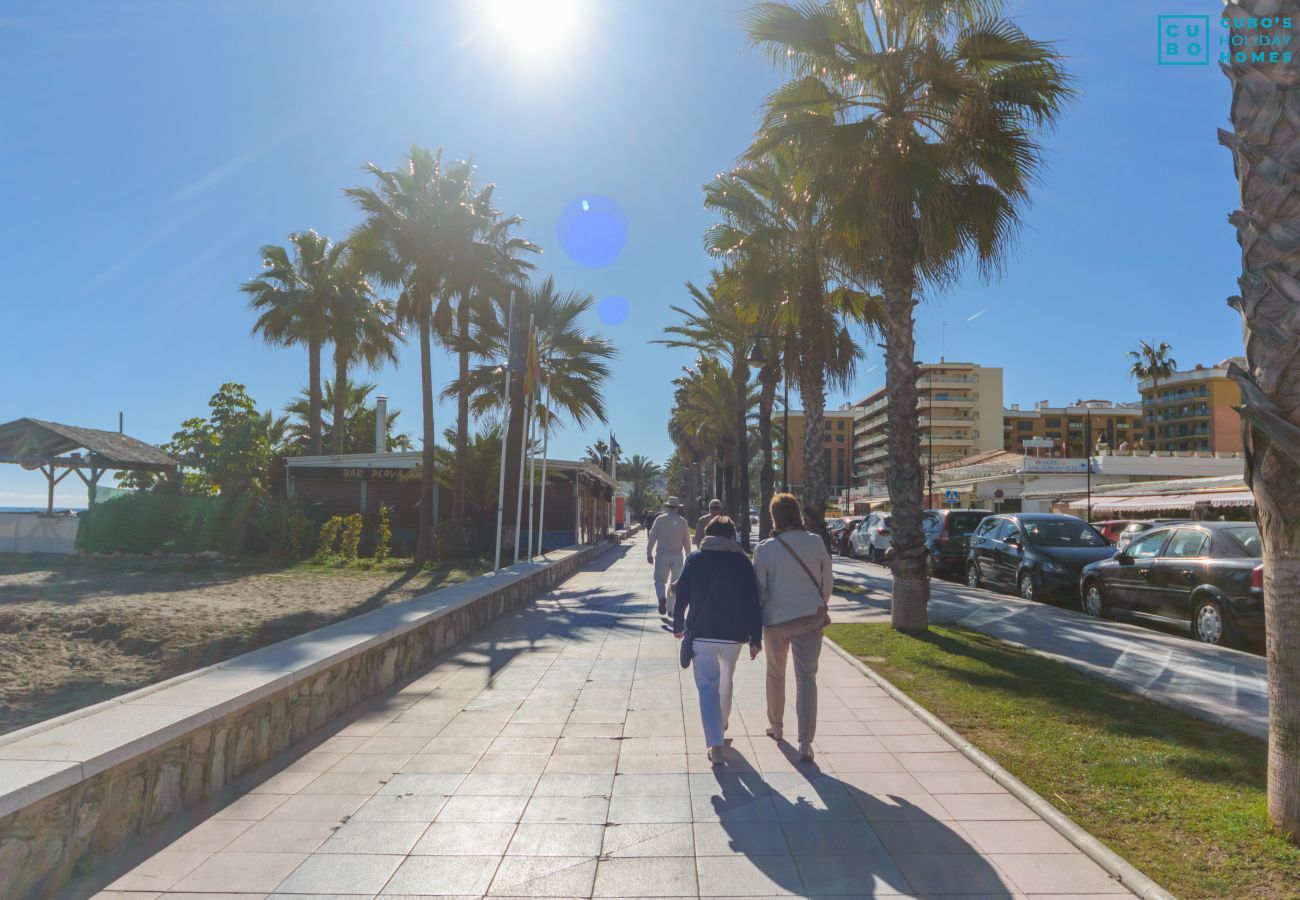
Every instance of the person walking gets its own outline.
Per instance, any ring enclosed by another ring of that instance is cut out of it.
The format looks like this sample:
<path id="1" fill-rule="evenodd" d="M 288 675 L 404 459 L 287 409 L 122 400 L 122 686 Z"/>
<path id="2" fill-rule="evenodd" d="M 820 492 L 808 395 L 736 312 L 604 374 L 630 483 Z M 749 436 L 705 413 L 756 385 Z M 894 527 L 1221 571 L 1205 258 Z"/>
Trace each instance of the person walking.
<path id="1" fill-rule="evenodd" d="M 676 588 L 672 628 L 677 639 L 690 639 L 690 649 L 683 648 L 684 659 L 690 660 L 699 697 L 701 719 L 711 764 L 722 765 L 725 736 L 731 711 L 733 674 L 743 644 L 748 644 L 751 661 L 762 650 L 762 621 L 757 584 L 752 564 L 736 540 L 736 527 L 730 518 L 719 515 L 708 524 L 699 550 L 688 556 Z"/>
<path id="2" fill-rule="evenodd" d="M 658 602 L 658 611 L 661 616 L 672 614 L 667 602 L 673 595 L 676 581 L 682 572 L 685 556 L 691 552 L 691 538 L 689 526 L 679 512 L 681 504 L 677 496 L 669 496 L 665 503 L 667 510 L 656 518 L 650 529 L 647 544 L 647 563 L 654 566 L 654 581 Z"/>
<path id="3" fill-rule="evenodd" d="M 723 514 L 723 507 L 720 499 L 714 499 L 709 502 L 706 513 L 700 516 L 697 522 L 693 539 L 694 544 L 698 549 L 705 537 L 708 524 L 715 519 Z"/>
<path id="4" fill-rule="evenodd" d="M 814 756 L 812 745 L 816 729 L 817 705 L 816 675 L 825 625 L 829 623 L 828 604 L 833 588 L 832 562 L 821 537 L 806 530 L 798 499 L 789 493 L 777 493 L 769 505 L 774 528 L 771 537 L 759 543 L 754 553 L 754 567 L 759 590 L 766 655 L 767 734 L 775 740 L 782 741 L 787 657 L 792 654 L 796 685 L 796 708 L 800 760 L 811 763 Z"/>

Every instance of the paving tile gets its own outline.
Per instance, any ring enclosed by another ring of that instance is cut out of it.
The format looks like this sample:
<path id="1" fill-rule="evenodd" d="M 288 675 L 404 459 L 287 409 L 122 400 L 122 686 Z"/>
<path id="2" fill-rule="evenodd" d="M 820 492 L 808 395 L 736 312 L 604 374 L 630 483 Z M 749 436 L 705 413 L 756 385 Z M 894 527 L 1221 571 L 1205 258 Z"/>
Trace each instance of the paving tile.
<path id="1" fill-rule="evenodd" d="M 373 896 L 383 888 L 402 862 L 403 857 L 395 855 L 340 855 L 318 854 L 310 857 L 280 884 L 276 892 L 287 894 L 361 894 Z"/>
<path id="2" fill-rule="evenodd" d="M 695 843 L 695 854 L 699 856 L 728 856 L 736 854 L 767 856 L 790 855 L 790 849 L 785 832 L 778 822 L 739 822 L 697 822 L 693 824 Z"/>
<path id="3" fill-rule="evenodd" d="M 252 822 L 236 820 L 207 819 L 189 830 L 166 847 L 166 851 L 205 853 L 214 853 L 220 851 L 252 826 Z"/>
<path id="4" fill-rule="evenodd" d="M 594 856 L 508 856 L 503 859 L 492 882 L 489 894 L 494 896 L 555 897 L 590 897 L 596 873 L 597 861 Z"/>
<path id="5" fill-rule="evenodd" d="M 255 853 L 233 852 L 228 850 L 214 855 L 175 884 L 176 891 L 244 893 L 266 893 L 272 891 L 301 864 L 312 858 L 303 853 Z"/>
<path id="6" fill-rule="evenodd" d="M 254 853 L 312 853 L 333 834 L 339 823 L 335 820 L 319 822 L 313 821 L 265 821 L 253 824 L 224 849 L 229 852 Z"/>
<path id="7" fill-rule="evenodd" d="M 188 852 L 164 850 L 143 861 L 108 885 L 107 889 L 113 891 L 152 892 L 165 891 L 208 860 L 213 854 L 202 852 Z"/>
<path id="8" fill-rule="evenodd" d="M 410 852 L 414 855 L 455 856 L 500 855 L 504 854 L 516 830 L 515 823 L 481 823 L 435 822 L 424 833 L 420 840 Z"/>
<path id="9" fill-rule="evenodd" d="M 247 821 L 258 821 L 265 818 L 287 800 L 288 796 L 267 794 L 262 795 L 252 794 L 245 794 L 213 814 L 211 818 L 216 819 L 229 819 Z"/>
<path id="10" fill-rule="evenodd" d="M 390 775 L 402 771 L 402 767 L 411 759 L 411 754 L 400 753 L 380 754 L 355 753 L 348 755 L 329 768 L 329 773 L 364 773 Z"/>
<path id="11" fill-rule="evenodd" d="M 871 827 L 865 821 L 801 821 L 784 823 L 784 832 L 789 848 L 787 852 L 797 856 L 808 855 L 826 856 L 839 855 L 879 855 L 887 852 Z"/>
<path id="12" fill-rule="evenodd" d="M 380 794 L 366 801 L 351 817 L 350 821 L 399 821 L 428 823 L 433 821 L 448 799 L 442 796 L 422 795 L 390 795 Z"/>
<path id="13" fill-rule="evenodd" d="M 452 773 L 467 774 L 472 770 L 481 758 L 481 754 L 416 754 L 399 769 L 402 774 L 421 774 Z"/>
<path id="14" fill-rule="evenodd" d="M 960 794 L 964 793 L 981 794 L 1005 794 L 1006 790 L 984 772 L 917 772 L 914 777 L 925 791 L 935 794 Z"/>
<path id="15" fill-rule="evenodd" d="M 607 797 L 611 794 L 614 776 L 610 775 L 594 775 L 549 773 L 541 776 L 533 792 L 533 797 L 548 796 L 571 797 Z"/>
<path id="16" fill-rule="evenodd" d="M 468 754 L 480 755 L 487 751 L 493 740 L 493 736 L 471 737 L 473 736 L 449 737 L 438 736 L 429 740 L 416 753 L 421 754 L 449 754 L 453 755 Z"/>
<path id="17" fill-rule="evenodd" d="M 489 752 L 478 759 L 472 770 L 472 774 L 527 775 L 540 775 L 544 770 L 550 758 L 549 754 L 500 753 Z"/>
<path id="18" fill-rule="evenodd" d="M 668 796 L 684 796 L 690 793 L 689 784 L 685 773 L 679 774 L 620 774 L 615 776 L 613 783 L 613 798 L 640 796 L 645 797 Z"/>
<path id="19" fill-rule="evenodd" d="M 635 796 L 613 797 L 610 802 L 608 819 L 612 822 L 629 823 L 692 822 L 692 813 L 690 796 L 684 795 L 653 797 Z"/>
<path id="20" fill-rule="evenodd" d="M 455 791 L 456 796 L 530 796 L 539 779 L 539 775 L 497 774 L 470 774 L 464 778 Z"/>
<path id="21" fill-rule="evenodd" d="M 694 855 L 697 844 L 692 832 L 692 825 L 685 823 L 634 823 L 630 824 L 612 824 L 604 829 L 601 855 L 607 857 L 677 857 Z"/>
<path id="22" fill-rule="evenodd" d="M 455 796 L 448 800 L 438 815 L 436 821 L 455 822 L 512 823 L 518 822 L 527 802 L 527 797 L 485 796 Z"/>
<path id="23" fill-rule="evenodd" d="M 411 856 L 402 861 L 400 857 L 393 857 L 402 864 L 383 888 L 383 894 L 426 895 L 469 895 L 480 896 L 486 893 L 501 861 L 501 856 Z"/>
<path id="24" fill-rule="evenodd" d="M 700 897 L 778 896 L 803 894 L 803 883 L 793 857 L 788 855 L 766 856 L 734 855 L 728 856 L 697 857 L 697 865 Z"/>
<path id="25" fill-rule="evenodd" d="M 968 820 L 1039 820 L 1039 816 L 1018 799 L 1007 793 L 1001 794 L 939 794 L 933 795 L 955 819 Z"/>
<path id="26" fill-rule="evenodd" d="M 284 794 L 288 795 L 298 793 L 311 782 L 319 777 L 320 773 L 308 772 L 281 772 L 270 777 L 251 788 L 248 793 L 255 794 Z"/>
<path id="27" fill-rule="evenodd" d="M 372 773 L 327 773 L 318 775 L 295 793 L 300 796 L 315 795 L 345 795 L 349 794 L 364 795 L 374 794 L 384 787 L 386 780 L 391 776 Z"/>
<path id="28" fill-rule="evenodd" d="M 898 757 L 890 753 L 883 752 L 871 753 L 841 753 L 824 753 L 821 757 L 822 761 L 837 773 L 899 773 L 907 770 Z"/>
<path id="29" fill-rule="evenodd" d="M 1048 893 L 1121 894 L 1129 893 L 1123 885 L 1108 876 L 1096 863 L 1079 853 L 1057 854 L 993 854 L 989 857 L 1014 883 L 1020 890 L 1028 894 Z"/>
<path id="30" fill-rule="evenodd" d="M 408 854 L 429 826 L 424 822 L 349 820 L 319 847 L 318 853 L 371 854 Z"/>
<path id="31" fill-rule="evenodd" d="M 487 752 L 492 753 L 523 754 L 542 754 L 548 756 L 554 751 L 557 742 L 557 738 L 531 737 L 516 737 L 498 736 L 490 745 Z"/>
<path id="32" fill-rule="evenodd" d="M 408 795 L 428 795 L 437 796 L 454 794 L 467 776 L 453 773 L 431 773 L 429 774 L 400 774 L 392 776 L 383 787 L 381 793 L 387 795 L 399 794 Z"/>
<path id="33" fill-rule="evenodd" d="M 365 739 L 353 752 L 364 754 L 377 754 L 388 755 L 401 753 L 412 754 L 420 752 L 428 743 L 428 739 L 421 737 L 399 737 L 376 736 Z"/>
<path id="34" fill-rule="evenodd" d="M 909 821 L 928 820 L 947 821 L 955 818 L 938 800 L 929 794 L 909 795 L 875 796 L 859 792 L 852 797 L 869 823 L 884 821 Z"/>
<path id="35" fill-rule="evenodd" d="M 875 821 L 871 826 L 876 836 L 890 854 L 924 853 L 936 854 L 975 853 L 979 850 L 961 823 L 927 820 Z"/>
<path id="36" fill-rule="evenodd" d="M 347 756 L 348 754 L 340 752 L 329 752 L 314 750 L 305 754 L 287 765 L 283 771 L 288 772 L 314 772 L 318 773 L 327 771 L 335 764 Z"/>
<path id="37" fill-rule="evenodd" d="M 1026 854 L 1048 853 L 1067 854 L 1076 852 L 1074 847 L 1059 832 L 1044 821 L 967 821 L 959 823 L 963 831 L 969 835 L 974 845 L 986 853 L 1003 853 Z"/>
<path id="38" fill-rule="evenodd" d="M 544 773 L 573 774 L 614 774 L 618 767 L 619 756 L 616 752 L 596 755 L 580 754 L 553 755 L 547 763 Z"/>
<path id="39" fill-rule="evenodd" d="M 892 857 L 913 891 L 923 894 L 951 894 L 1008 893 L 1015 890 L 1015 885 L 986 857 L 976 854 L 943 854 L 922 853 L 918 854 L 896 854 Z"/>
<path id="40" fill-rule="evenodd" d="M 638 898 L 661 897 L 694 897 L 698 895 L 695 862 L 693 856 L 652 858 L 638 857 L 622 857 L 599 860 L 592 897 L 611 897 Z"/>
<path id="41" fill-rule="evenodd" d="M 898 867 L 887 854 L 852 856 L 796 856 L 795 860 L 806 894 L 812 896 L 865 896 L 873 897 L 897 895 L 911 896 L 910 886 Z M 962 900 L 972 900 L 966 894 Z"/>
<path id="42" fill-rule="evenodd" d="M 956 750 L 948 752 L 931 753 L 927 752 L 920 752 L 900 754 L 897 758 L 906 770 L 913 773 L 922 772 L 935 772 L 942 771 L 949 772 L 960 771 L 975 772 L 979 771 L 977 766 Z"/>
<path id="43" fill-rule="evenodd" d="M 533 796 L 528 802 L 522 817 L 522 822 L 535 823 L 579 824 L 603 824 L 607 821 L 616 821 L 610 817 L 610 801 L 602 796 L 577 797 Z"/>
<path id="44" fill-rule="evenodd" d="M 669 754 L 637 754 L 619 755 L 616 771 L 620 774 L 666 774 L 685 773 L 689 771 L 686 754 L 681 753 Z"/>
<path id="45" fill-rule="evenodd" d="M 555 856 L 596 858 L 602 851 L 604 824 L 536 823 L 523 822 L 517 828 L 507 851 L 509 856 Z"/>
<path id="46" fill-rule="evenodd" d="M 269 821 L 339 822 L 354 813 L 369 799 L 369 795 L 321 795 L 319 796 L 296 796 L 287 798 L 265 818 Z"/>

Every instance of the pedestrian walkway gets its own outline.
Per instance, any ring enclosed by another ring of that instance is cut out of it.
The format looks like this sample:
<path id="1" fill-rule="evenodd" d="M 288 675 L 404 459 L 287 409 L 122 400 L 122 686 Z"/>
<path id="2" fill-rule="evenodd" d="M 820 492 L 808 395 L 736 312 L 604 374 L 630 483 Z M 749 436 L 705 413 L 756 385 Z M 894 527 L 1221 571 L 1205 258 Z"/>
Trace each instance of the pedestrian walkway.
<path id="1" fill-rule="evenodd" d="M 846 896 L 1113 896 L 1126 890 L 936 734 L 834 653 L 823 653 L 816 766 L 800 765 L 792 748 L 764 737 L 763 660 L 739 662 L 726 767 L 713 768 L 706 759 L 692 677 L 676 663 L 676 643 L 657 617 L 649 568 L 639 541 L 611 551 L 527 610 L 497 622 L 449 659 L 363 708 L 319 742 L 242 786 L 242 794 L 145 859 L 83 881 L 78 897 L 106 887 L 122 898 L 306 895 L 384 895 L 605 897 Z"/>
<path id="2" fill-rule="evenodd" d="M 1140 624 L 1099 620 L 1073 610 L 941 580 L 932 580 L 929 612 L 932 623 L 952 624 L 1017 643 L 1056 658 L 1093 675 L 1115 682 L 1135 693 L 1263 739 L 1268 735 L 1267 664 L 1265 658 L 1251 653 L 1198 643 L 1185 634 L 1169 633 Z M 884 566 L 835 558 L 836 578 L 866 588 L 867 594 L 842 593 L 833 599 L 830 612 L 839 621 L 889 621 L 892 575 Z"/>

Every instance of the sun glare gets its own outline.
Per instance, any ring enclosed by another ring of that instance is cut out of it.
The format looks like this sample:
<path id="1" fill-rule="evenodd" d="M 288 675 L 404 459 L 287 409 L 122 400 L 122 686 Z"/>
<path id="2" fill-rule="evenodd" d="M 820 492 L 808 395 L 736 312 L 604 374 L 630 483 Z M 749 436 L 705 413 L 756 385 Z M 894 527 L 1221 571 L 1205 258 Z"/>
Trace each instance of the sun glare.
<path id="1" fill-rule="evenodd" d="M 582 0 L 484 0 L 482 7 L 487 11 L 489 29 L 503 42 L 508 52 L 517 58 L 535 61 L 557 58 L 573 50 L 581 22 Z"/>

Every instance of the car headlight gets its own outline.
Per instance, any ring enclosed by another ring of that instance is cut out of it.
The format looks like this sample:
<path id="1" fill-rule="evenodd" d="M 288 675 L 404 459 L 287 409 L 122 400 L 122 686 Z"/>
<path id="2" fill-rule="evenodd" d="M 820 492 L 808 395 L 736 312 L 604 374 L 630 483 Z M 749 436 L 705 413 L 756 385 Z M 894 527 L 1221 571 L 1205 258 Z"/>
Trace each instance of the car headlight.
<path id="1" fill-rule="evenodd" d="M 1053 561 L 1046 561 L 1041 565 L 1044 572 L 1052 574 L 1066 574 L 1070 571 L 1063 565 Z"/>

